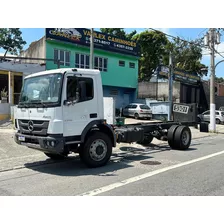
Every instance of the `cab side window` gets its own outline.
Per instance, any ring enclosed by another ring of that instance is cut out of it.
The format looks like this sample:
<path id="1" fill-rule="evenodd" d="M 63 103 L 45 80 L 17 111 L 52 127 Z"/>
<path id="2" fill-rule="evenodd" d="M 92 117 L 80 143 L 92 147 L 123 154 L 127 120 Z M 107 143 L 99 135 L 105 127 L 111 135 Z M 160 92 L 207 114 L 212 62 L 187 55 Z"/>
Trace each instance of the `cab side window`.
<path id="1" fill-rule="evenodd" d="M 67 100 L 70 101 L 74 101 L 78 99 L 79 98 L 78 93 L 78 82 L 77 78 L 73 77 L 68 77 L 67 82 Z"/>
<path id="2" fill-rule="evenodd" d="M 88 100 L 90 100 L 94 98 L 94 92 L 93 79 L 91 78 L 80 78 L 79 81 L 86 83 L 84 84 L 85 86 L 85 93 L 84 93 L 86 98 L 85 101 Z"/>
<path id="3" fill-rule="evenodd" d="M 67 100 L 70 101 L 74 102 L 75 100 L 78 104 L 78 102 L 82 102 L 87 101 L 93 99 L 94 95 L 93 79 L 91 78 L 86 78 L 68 77 L 67 82 Z"/>

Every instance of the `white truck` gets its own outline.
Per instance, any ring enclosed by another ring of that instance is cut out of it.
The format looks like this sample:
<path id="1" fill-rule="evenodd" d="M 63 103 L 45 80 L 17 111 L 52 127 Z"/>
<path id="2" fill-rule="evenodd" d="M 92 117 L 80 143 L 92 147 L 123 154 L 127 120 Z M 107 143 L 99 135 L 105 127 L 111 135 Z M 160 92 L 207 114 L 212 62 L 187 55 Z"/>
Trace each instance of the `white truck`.
<path id="1" fill-rule="evenodd" d="M 89 167 L 97 167 L 105 165 L 110 159 L 112 152 L 112 148 L 116 147 L 116 143 L 122 142 L 127 143 L 138 142 L 142 144 L 148 144 L 152 141 L 153 137 L 160 139 L 167 140 L 171 148 L 176 149 L 186 149 L 190 146 L 191 140 L 191 132 L 186 121 L 185 124 L 179 122 L 153 123 L 142 123 L 118 126 L 108 124 L 104 117 L 103 91 L 100 71 L 87 69 L 66 68 L 46 71 L 25 76 L 19 103 L 15 112 L 15 125 L 16 129 L 15 138 L 16 143 L 24 145 L 30 148 L 36 149 L 43 152 L 52 159 L 61 159 L 66 158 L 71 152 L 79 153 L 81 160 Z"/>

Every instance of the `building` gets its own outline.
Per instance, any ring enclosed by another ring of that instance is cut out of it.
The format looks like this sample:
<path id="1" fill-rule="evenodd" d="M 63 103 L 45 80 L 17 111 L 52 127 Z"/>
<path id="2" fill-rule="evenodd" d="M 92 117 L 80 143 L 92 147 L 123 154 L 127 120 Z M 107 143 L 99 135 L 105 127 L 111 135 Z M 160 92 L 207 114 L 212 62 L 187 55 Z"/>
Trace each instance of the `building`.
<path id="1" fill-rule="evenodd" d="M 215 96 L 220 96 L 224 97 L 224 83 L 219 83 L 215 82 L 214 84 L 215 88 Z M 210 82 L 209 80 L 207 81 L 208 80 L 204 81 L 203 82 L 206 87 L 204 87 L 210 89 Z"/>
<path id="2" fill-rule="evenodd" d="M 198 112 L 203 112 L 208 108 L 208 104 L 203 84 L 199 76 L 184 71 L 179 69 L 175 69 L 173 75 L 173 102 L 190 104 L 195 102 L 198 106 Z M 139 83 L 139 88 L 138 94 L 139 98 L 147 98 L 156 99 L 164 101 L 167 101 L 169 96 L 169 86 L 168 81 L 169 67 L 162 66 L 159 72 L 157 78 L 153 77 L 152 82 L 144 83 Z"/>
<path id="3" fill-rule="evenodd" d="M 200 77 L 194 74 L 189 73 L 179 69 L 175 69 L 173 73 L 173 97 L 174 101 L 176 100 L 182 103 L 197 103 L 199 102 L 200 94 L 200 89 L 201 81 Z M 151 79 L 149 83 L 139 83 L 139 95 L 140 99 L 142 97 L 157 98 L 159 99 L 164 98 L 168 101 L 169 88 L 168 84 L 169 68 L 165 66 L 161 66 L 160 71 Z"/>
<path id="4" fill-rule="evenodd" d="M 139 57 L 137 44 L 133 41 L 122 40 L 114 36 L 99 32 L 94 32 L 94 68 L 101 71 L 103 87 L 103 93 L 105 97 L 114 97 L 116 106 L 116 108 L 122 107 L 135 100 L 137 96 L 138 78 L 138 61 Z M 46 35 L 38 41 L 33 42 L 29 48 L 21 54 L 21 56 L 28 57 L 38 57 L 50 59 L 46 61 L 46 69 L 49 70 L 58 68 L 59 63 L 61 68 L 69 67 L 84 68 L 89 68 L 90 64 L 90 38 L 91 34 L 90 30 L 82 28 L 46 28 Z"/>
<path id="5" fill-rule="evenodd" d="M 31 74 L 37 72 L 44 71 L 45 69 L 45 65 L 43 65 L 32 63 L 33 64 L 27 63 L 25 64 L 17 59 L 6 58 L 4 60 L 0 61 L 0 121 L 3 120 L 10 118 L 11 110 L 13 106 L 13 105 L 18 104 L 19 99 L 23 81 L 23 77 L 29 74 Z M 17 57 L 14 55 L 6 55 L 12 57 Z M 4 55 L 3 54 L 1 55 L 0 53 L 0 57 Z"/>

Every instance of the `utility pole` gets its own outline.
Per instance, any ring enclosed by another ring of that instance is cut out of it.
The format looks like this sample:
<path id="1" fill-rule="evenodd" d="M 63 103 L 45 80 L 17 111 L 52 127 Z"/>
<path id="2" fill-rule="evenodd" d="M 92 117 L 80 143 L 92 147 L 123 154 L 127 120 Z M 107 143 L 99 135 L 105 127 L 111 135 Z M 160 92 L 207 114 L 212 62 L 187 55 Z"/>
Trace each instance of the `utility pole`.
<path id="1" fill-rule="evenodd" d="M 90 43 L 90 69 L 94 69 L 94 30 L 95 29 L 91 28 L 91 32 Z"/>
<path id="2" fill-rule="evenodd" d="M 168 79 L 169 85 L 169 95 L 168 99 L 170 106 L 169 115 L 168 120 L 171 121 L 172 111 L 172 107 L 173 103 L 172 105 L 173 97 L 173 62 L 172 57 L 172 53 L 170 50 L 169 59 L 169 81 Z"/>
<path id="3" fill-rule="evenodd" d="M 214 34 L 215 36 L 215 29 L 211 28 L 213 29 L 210 29 L 210 38 L 208 39 L 211 39 L 211 68 L 210 85 L 210 131 L 214 132 L 216 131 L 216 127 L 215 110 L 215 90 L 214 86 L 215 82 L 215 69 L 214 71 L 215 57 L 214 50 L 215 45 L 214 40 L 215 42 Z"/>
<path id="4" fill-rule="evenodd" d="M 209 47 L 211 51 L 210 66 L 210 72 L 211 70 L 210 79 L 210 126 L 209 128 L 211 132 L 215 132 L 216 130 L 216 118 L 215 111 L 216 107 L 215 102 L 215 44 L 219 44 L 220 42 L 220 36 L 219 32 L 216 32 L 216 29 L 210 27 L 209 32 L 206 33 L 205 38 L 205 46 L 207 46 Z"/>

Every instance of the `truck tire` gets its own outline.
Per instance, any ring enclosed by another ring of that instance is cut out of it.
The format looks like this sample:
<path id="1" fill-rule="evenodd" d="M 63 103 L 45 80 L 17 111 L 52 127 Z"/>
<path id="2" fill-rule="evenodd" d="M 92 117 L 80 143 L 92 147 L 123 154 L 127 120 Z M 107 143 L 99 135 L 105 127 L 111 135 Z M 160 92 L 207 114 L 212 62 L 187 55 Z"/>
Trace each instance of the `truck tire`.
<path id="1" fill-rule="evenodd" d="M 144 137 L 143 141 L 139 141 L 136 143 L 144 145 L 149 145 L 152 141 L 154 137 L 152 135 L 148 135 Z"/>
<path id="2" fill-rule="evenodd" d="M 44 153 L 46 156 L 53 160 L 62 160 L 66 158 L 66 156 L 64 155 L 55 154 L 51 153 Z"/>
<path id="3" fill-rule="evenodd" d="M 179 126 L 176 130 L 174 136 L 174 143 L 175 149 L 183 150 L 188 149 L 191 143 L 191 139 L 192 137 L 190 128 L 186 126 Z"/>
<path id="4" fill-rule="evenodd" d="M 112 152 L 112 143 L 110 138 L 106 134 L 97 131 L 92 134 L 88 137 L 86 141 L 80 149 L 79 151 L 80 159 L 84 162 L 87 167 L 93 168 L 100 167 L 106 165 L 107 163 L 110 159 Z"/>
<path id="5" fill-rule="evenodd" d="M 175 145 L 174 140 L 175 133 L 177 129 L 179 126 L 180 125 L 173 125 L 168 129 L 167 138 L 169 146 L 173 149 L 175 149 Z"/>

